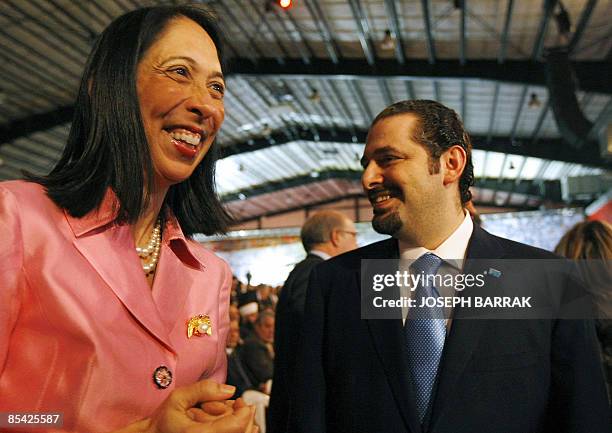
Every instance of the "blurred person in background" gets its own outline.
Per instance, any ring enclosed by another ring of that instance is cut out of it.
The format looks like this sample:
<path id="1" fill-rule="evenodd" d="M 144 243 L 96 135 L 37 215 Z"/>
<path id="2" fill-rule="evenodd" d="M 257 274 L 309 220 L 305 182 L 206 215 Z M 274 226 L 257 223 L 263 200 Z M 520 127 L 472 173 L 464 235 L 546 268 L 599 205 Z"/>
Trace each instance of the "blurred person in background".
<path id="1" fill-rule="evenodd" d="M 266 409 L 269 403 L 269 396 L 272 380 L 274 353 L 273 345 L 274 333 L 274 313 L 268 309 L 258 313 L 254 328 L 254 334 L 243 343 L 238 345 L 228 358 L 228 383 L 237 387 L 238 394 L 247 403 L 256 406 L 255 420 L 262 432 L 265 433 L 266 420 Z"/>
<path id="2" fill-rule="evenodd" d="M 231 295 L 231 302 L 233 303 L 237 303 L 238 301 L 238 294 L 241 293 L 241 283 L 235 275 L 232 276 Z"/>
<path id="3" fill-rule="evenodd" d="M 266 433 L 266 411 L 269 405 L 270 400 L 269 395 L 271 390 L 275 355 L 274 350 L 274 346 L 275 316 L 273 311 L 266 309 L 260 313 L 255 323 L 255 335 L 249 339 L 244 341 L 244 344 L 237 349 L 240 353 L 240 359 L 242 360 L 246 373 L 250 380 L 252 388 L 246 390 L 242 397 L 247 404 L 255 405 L 256 409 L 255 419 L 262 432 Z"/>
<path id="4" fill-rule="evenodd" d="M 273 294 L 271 286 L 264 284 L 259 284 L 256 289 L 257 297 L 260 311 L 267 309 L 273 309 L 276 305 L 278 298 Z"/>
<path id="5" fill-rule="evenodd" d="M 267 310 L 260 313 L 255 322 L 255 334 L 245 341 L 239 349 L 241 359 L 245 367 L 248 376 L 255 389 L 268 394 L 270 393 L 270 381 L 273 375 L 274 355 L 274 349 L 273 345 L 274 341 L 275 317 L 273 312 Z"/>
<path id="6" fill-rule="evenodd" d="M 259 305 L 256 292 L 254 290 L 250 290 L 239 295 L 238 300 L 239 300 L 238 307 L 240 315 L 240 334 L 242 339 L 245 340 L 253 336 L 255 331 L 254 326 L 259 314 Z"/>
<path id="7" fill-rule="evenodd" d="M 239 325 L 238 321 L 230 320 L 230 327 L 226 347 L 226 352 L 229 356 L 238 346 L 242 344 L 242 340 L 240 337 L 240 332 Z"/>
<path id="8" fill-rule="evenodd" d="M 585 266 L 588 271 L 584 276 L 586 284 L 594 288 L 591 293 L 593 294 L 597 317 L 595 322 L 598 339 L 602 349 L 603 365 L 608 387 L 608 396 L 610 401 L 612 389 L 612 226 L 604 221 L 585 221 L 577 224 L 568 231 L 561 239 L 555 249 L 555 253 L 573 260 L 591 260 L 600 262 Z"/>
<path id="9" fill-rule="evenodd" d="M 240 315 L 239 310 L 237 304 L 232 302 L 230 305 L 229 314 L 230 322 L 236 321 L 239 325 L 240 319 Z"/>
<path id="10" fill-rule="evenodd" d="M 276 309 L 275 351 L 274 376 L 268 420 L 269 433 L 287 432 L 293 383 L 292 376 L 294 372 L 296 355 L 301 341 L 305 300 L 309 277 L 314 266 L 330 258 L 357 248 L 357 233 L 354 223 L 345 215 L 337 211 L 321 211 L 310 217 L 304 224 L 301 230 L 301 241 L 307 254 L 306 258 L 295 266 L 282 287 Z"/>
<path id="11" fill-rule="evenodd" d="M 50 175 L 0 183 L 0 344 L 0 412 L 62 412 L 64 428 L 52 430 L 88 433 L 113 431 L 146 433 L 215 432 L 254 432 L 253 409 L 227 400 L 235 389 L 222 385 L 226 377 L 225 346 L 228 332 L 231 271 L 225 262 L 190 238 L 195 233 L 222 233 L 231 221 L 215 193 L 214 171 L 217 152 L 214 141 L 223 121 L 225 84 L 221 66 L 220 37 L 214 17 L 199 8 L 184 6 L 164 6 L 134 10 L 114 20 L 98 37 L 86 65 L 74 109 L 74 117 L 64 153 Z M 4 425 L 3 433 L 14 430 Z"/>

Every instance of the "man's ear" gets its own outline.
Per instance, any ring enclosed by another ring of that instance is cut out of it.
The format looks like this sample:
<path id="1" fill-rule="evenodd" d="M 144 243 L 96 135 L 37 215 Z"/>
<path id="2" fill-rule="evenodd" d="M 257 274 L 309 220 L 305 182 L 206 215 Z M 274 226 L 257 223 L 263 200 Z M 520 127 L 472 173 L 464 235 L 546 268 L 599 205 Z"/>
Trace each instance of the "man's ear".
<path id="1" fill-rule="evenodd" d="M 444 186 L 457 182 L 458 182 L 464 170 L 467 163 L 467 154 L 464 148 L 458 145 L 454 145 L 445 151 L 440 158 L 440 164 L 443 175 Z"/>
<path id="2" fill-rule="evenodd" d="M 330 240 L 333 246 L 336 247 L 337 247 L 340 241 L 340 231 L 337 229 L 332 229 L 331 233 L 330 234 Z"/>

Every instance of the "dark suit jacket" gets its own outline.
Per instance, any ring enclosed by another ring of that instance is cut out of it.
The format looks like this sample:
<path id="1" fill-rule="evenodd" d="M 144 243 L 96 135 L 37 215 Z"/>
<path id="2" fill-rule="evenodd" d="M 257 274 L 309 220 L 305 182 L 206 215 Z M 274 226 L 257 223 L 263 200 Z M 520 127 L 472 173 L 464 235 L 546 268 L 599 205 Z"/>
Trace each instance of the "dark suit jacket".
<path id="1" fill-rule="evenodd" d="M 254 389 L 259 390 L 259 387 L 273 377 L 273 357 L 265 342 L 256 336 L 253 336 L 235 349 L 238 353 L 245 371 Z"/>
<path id="2" fill-rule="evenodd" d="M 239 398 L 246 390 L 253 389 L 257 390 L 258 389 L 257 385 L 252 383 L 240 355 L 240 352 L 237 347 L 227 358 L 227 376 L 226 383 L 237 387 L 233 398 Z"/>
<path id="3" fill-rule="evenodd" d="M 295 369 L 296 356 L 301 338 L 301 327 L 304 311 L 304 307 L 309 277 L 314 266 L 324 261 L 321 257 L 309 253 L 304 260 L 297 264 L 288 277 L 280 293 L 276 309 L 275 330 L 275 356 L 273 384 L 268 415 L 268 433 L 287 433 L 287 423 L 289 415 L 291 396 L 294 386 L 292 375 Z"/>
<path id="4" fill-rule="evenodd" d="M 298 383 L 290 421 L 291 431 L 298 433 L 415 433 L 419 432 L 452 433 L 504 433 L 555 432 L 610 433 L 605 391 L 592 322 L 583 320 L 466 320 L 462 308 L 455 307 L 452 325 L 444 347 L 431 409 L 422 427 L 419 422 L 414 405 L 414 392 L 407 364 L 401 320 L 361 320 L 360 315 L 360 267 L 362 258 L 398 258 L 397 240 L 388 239 L 337 257 L 320 265 L 312 272 L 306 305 L 302 350 L 298 360 Z M 551 253 L 491 235 L 476 226 L 467 251 L 467 259 L 556 259 Z M 543 282 L 533 275 L 534 286 Z"/>

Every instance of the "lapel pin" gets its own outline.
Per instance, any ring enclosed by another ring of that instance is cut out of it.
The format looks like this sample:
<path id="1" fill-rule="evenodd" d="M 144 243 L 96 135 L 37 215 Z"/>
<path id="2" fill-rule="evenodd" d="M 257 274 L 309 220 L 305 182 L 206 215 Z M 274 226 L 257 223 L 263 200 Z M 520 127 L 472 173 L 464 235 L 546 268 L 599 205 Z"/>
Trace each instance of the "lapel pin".
<path id="1" fill-rule="evenodd" d="M 212 324 L 211 320 L 209 316 L 205 314 L 204 315 L 200 314 L 201 315 L 194 316 L 188 321 L 187 328 L 187 335 L 189 339 L 194 335 L 198 336 L 205 335 L 212 336 Z"/>
<path id="2" fill-rule="evenodd" d="M 488 273 L 490 275 L 493 277 L 498 278 L 502 275 L 502 272 L 498 270 L 493 268 L 489 268 Z"/>

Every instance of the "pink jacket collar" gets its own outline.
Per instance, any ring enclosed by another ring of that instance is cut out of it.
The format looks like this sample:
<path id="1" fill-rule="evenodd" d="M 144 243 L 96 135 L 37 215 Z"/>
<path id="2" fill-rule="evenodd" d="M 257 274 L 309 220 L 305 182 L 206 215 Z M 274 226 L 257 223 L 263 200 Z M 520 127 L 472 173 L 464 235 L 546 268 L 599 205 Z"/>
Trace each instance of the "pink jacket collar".
<path id="1" fill-rule="evenodd" d="M 93 210 L 86 215 L 80 218 L 74 217 L 64 210 L 65 215 L 74 235 L 78 238 L 95 231 L 97 233 L 112 227 L 119 208 L 119 202 L 113 190 L 109 187 L 106 192 L 105 196 L 97 209 Z M 188 240 L 184 235 L 174 214 L 170 210 L 163 232 L 163 240 L 181 261 L 192 267 L 201 268 L 205 268 L 204 258 L 197 249 L 190 244 L 194 241 Z"/>

